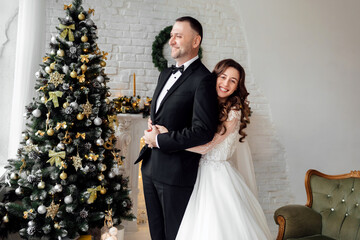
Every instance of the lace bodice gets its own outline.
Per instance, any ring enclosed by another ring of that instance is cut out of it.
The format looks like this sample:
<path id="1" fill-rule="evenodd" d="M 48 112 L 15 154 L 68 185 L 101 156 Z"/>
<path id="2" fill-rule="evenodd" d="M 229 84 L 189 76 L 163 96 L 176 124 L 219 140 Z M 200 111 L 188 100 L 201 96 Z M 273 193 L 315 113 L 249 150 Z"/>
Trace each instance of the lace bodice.
<path id="1" fill-rule="evenodd" d="M 190 149 L 192 151 L 197 152 L 203 154 L 200 161 L 200 165 L 210 161 L 213 162 L 223 162 L 227 160 L 231 157 L 234 152 L 236 145 L 237 141 L 239 141 L 239 136 L 238 132 L 240 127 L 240 121 L 241 111 L 231 110 L 228 115 L 228 120 L 224 122 L 227 130 L 225 134 L 222 135 L 217 133 L 211 142 L 207 144 Z"/>

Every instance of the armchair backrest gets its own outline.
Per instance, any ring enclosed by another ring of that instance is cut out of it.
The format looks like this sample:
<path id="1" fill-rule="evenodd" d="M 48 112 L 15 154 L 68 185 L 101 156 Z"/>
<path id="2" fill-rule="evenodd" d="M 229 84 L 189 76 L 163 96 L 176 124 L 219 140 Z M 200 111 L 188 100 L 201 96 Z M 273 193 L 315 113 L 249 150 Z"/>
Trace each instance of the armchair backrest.
<path id="1" fill-rule="evenodd" d="M 306 175 L 305 184 L 308 199 L 306 205 L 322 215 L 322 234 L 332 238 L 340 240 L 355 239 L 360 240 L 360 171 L 353 171 L 347 174 L 339 175 L 327 175 L 315 170 L 309 170 Z"/>

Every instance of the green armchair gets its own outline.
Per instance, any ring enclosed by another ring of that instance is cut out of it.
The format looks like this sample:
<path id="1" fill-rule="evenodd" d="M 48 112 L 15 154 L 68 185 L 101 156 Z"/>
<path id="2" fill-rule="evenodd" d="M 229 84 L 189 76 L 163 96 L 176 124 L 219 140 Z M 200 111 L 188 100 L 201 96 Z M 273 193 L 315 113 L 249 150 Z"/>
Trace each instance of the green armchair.
<path id="1" fill-rule="evenodd" d="M 341 175 L 327 175 L 315 170 L 308 170 L 305 179 L 305 186 L 307 194 L 307 203 L 305 206 L 301 205 L 288 205 L 280 208 L 275 211 L 274 216 L 275 221 L 279 228 L 277 240 L 360 240 L 360 171 L 351 171 L 350 173 Z"/>

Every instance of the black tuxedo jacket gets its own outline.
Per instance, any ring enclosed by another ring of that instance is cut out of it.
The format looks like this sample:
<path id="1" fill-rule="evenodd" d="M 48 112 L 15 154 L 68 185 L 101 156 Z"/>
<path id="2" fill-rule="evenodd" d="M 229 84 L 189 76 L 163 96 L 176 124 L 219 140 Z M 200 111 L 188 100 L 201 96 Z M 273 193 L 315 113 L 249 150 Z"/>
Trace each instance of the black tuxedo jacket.
<path id="1" fill-rule="evenodd" d="M 150 149 L 147 145 L 142 149 L 138 158 L 135 162 L 135 164 L 142 160 L 142 173 L 157 181 L 171 185 L 182 186 L 193 186 L 196 179 L 199 161 L 201 155 L 187 151 L 184 149 L 204 144 L 211 141 L 217 129 L 218 119 L 218 108 L 216 88 L 216 77 L 212 75 L 206 67 L 197 58 L 184 72 L 171 88 L 161 103 L 159 110 L 155 113 L 157 100 L 161 91 L 171 74 L 171 68 L 162 71 L 159 77 L 157 86 L 154 93 L 151 106 L 151 119 L 154 125 L 156 124 L 165 126 L 170 132 L 158 135 L 158 142 L 160 149 L 156 148 Z"/>

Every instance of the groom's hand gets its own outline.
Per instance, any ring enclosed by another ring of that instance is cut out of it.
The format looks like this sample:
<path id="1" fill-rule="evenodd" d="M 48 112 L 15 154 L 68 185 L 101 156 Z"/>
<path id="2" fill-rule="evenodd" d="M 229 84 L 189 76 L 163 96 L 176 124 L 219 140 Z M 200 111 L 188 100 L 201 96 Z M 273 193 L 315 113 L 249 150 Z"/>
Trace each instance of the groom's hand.
<path id="1" fill-rule="evenodd" d="M 146 130 L 144 132 L 144 138 L 145 142 L 150 148 L 157 147 L 158 147 L 156 143 L 156 136 L 160 133 L 158 129 L 154 126 L 152 126 L 152 129 Z"/>

